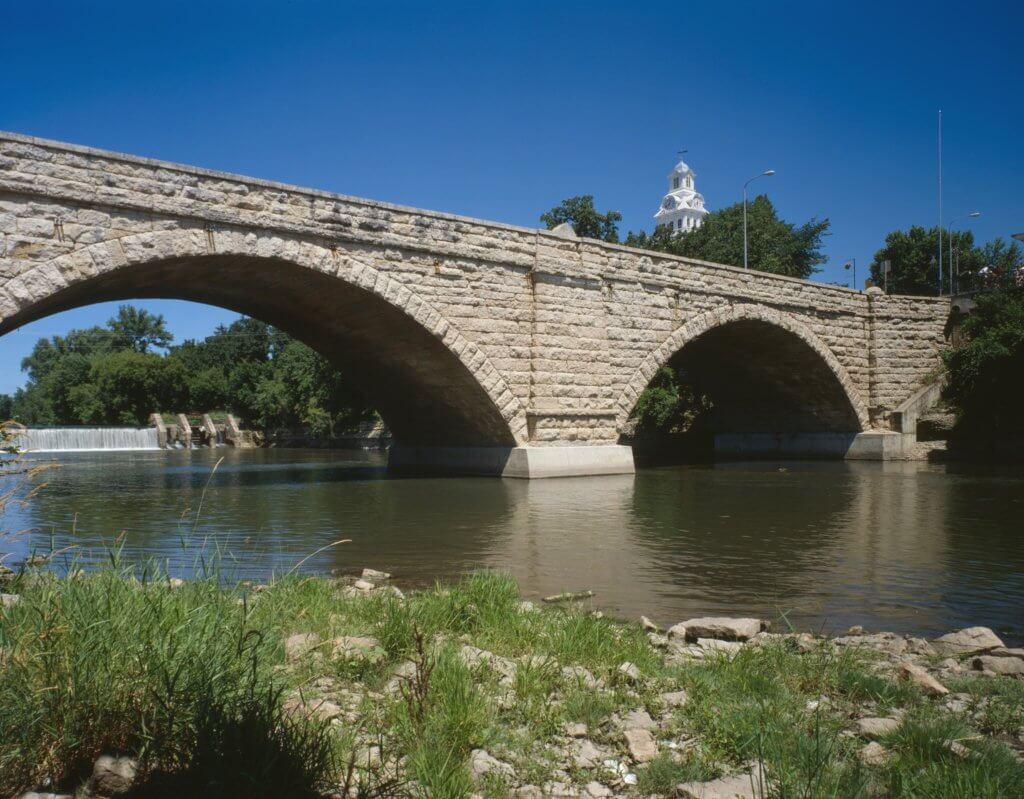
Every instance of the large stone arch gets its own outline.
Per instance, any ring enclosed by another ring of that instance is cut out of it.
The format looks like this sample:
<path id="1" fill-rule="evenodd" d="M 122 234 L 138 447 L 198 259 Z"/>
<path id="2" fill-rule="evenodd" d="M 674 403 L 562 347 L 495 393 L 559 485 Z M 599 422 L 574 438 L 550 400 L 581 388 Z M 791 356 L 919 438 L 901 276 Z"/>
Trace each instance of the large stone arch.
<path id="1" fill-rule="evenodd" d="M 750 304 L 733 304 L 698 315 L 676 329 L 652 352 L 643 361 L 620 393 L 617 403 L 617 428 L 622 430 L 640 395 L 658 370 L 678 354 L 710 334 L 728 329 L 732 326 L 745 325 L 750 335 L 750 357 L 758 356 L 759 332 L 790 338 L 805 354 L 809 374 L 813 374 L 829 392 L 829 398 L 841 407 L 834 408 L 838 419 L 845 419 L 837 426 L 850 428 L 840 432 L 857 433 L 871 428 L 868 410 L 849 374 L 829 348 L 812 330 L 793 316 L 768 307 Z"/>
<path id="2" fill-rule="evenodd" d="M 526 416 L 523 407 L 486 355 L 437 310 L 406 286 L 368 263 L 370 251 L 328 247 L 297 237 L 231 229 L 179 228 L 128 235 L 93 243 L 34 266 L 0 286 L 0 335 L 46 315 L 99 301 L 151 297 L 207 302 L 255 316 L 281 327 L 325 354 L 354 380 L 379 409 L 400 443 L 437 446 L 513 447 L 526 442 Z"/>

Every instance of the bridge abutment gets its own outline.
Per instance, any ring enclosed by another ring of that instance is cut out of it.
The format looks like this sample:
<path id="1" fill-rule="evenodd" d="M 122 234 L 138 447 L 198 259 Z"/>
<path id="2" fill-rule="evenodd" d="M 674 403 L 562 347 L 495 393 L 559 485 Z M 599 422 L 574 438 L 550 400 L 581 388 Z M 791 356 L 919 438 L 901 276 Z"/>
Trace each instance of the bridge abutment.
<path id="1" fill-rule="evenodd" d="M 905 437 L 899 433 L 887 431 L 867 431 L 863 432 L 732 433 L 715 435 L 714 448 L 716 457 L 729 458 L 793 458 L 798 457 L 858 460 L 896 460 L 905 457 Z"/>

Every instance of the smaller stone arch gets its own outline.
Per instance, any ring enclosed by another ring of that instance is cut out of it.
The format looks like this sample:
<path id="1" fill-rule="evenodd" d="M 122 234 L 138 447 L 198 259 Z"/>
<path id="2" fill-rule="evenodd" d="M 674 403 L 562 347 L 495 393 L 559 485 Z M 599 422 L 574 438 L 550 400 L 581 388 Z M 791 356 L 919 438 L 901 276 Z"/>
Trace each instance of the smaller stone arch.
<path id="1" fill-rule="evenodd" d="M 676 329 L 651 353 L 647 356 L 632 376 L 620 394 L 617 403 L 617 430 L 622 431 L 640 395 L 654 377 L 657 371 L 687 346 L 709 333 L 732 323 L 743 322 L 760 322 L 793 335 L 815 354 L 831 374 L 849 405 L 849 409 L 856 420 L 857 429 L 849 432 L 859 432 L 870 429 L 870 418 L 868 410 L 856 386 L 847 371 L 825 343 L 808 327 L 790 315 L 768 307 L 750 304 L 736 304 L 722 307 L 694 317 Z"/>

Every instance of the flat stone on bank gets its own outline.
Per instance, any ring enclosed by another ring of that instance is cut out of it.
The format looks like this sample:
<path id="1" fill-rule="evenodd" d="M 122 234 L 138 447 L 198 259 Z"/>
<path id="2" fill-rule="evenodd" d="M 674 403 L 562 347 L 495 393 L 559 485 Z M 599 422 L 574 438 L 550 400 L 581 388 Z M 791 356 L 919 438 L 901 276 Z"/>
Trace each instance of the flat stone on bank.
<path id="1" fill-rule="evenodd" d="M 658 754 L 657 745 L 651 733 L 645 729 L 632 729 L 624 731 L 624 737 L 631 756 L 635 762 L 640 763 L 648 762 L 656 758 Z"/>
<path id="2" fill-rule="evenodd" d="M 894 731 L 899 727 L 899 721 L 895 718 L 867 717 L 859 719 L 855 722 L 855 727 L 857 732 L 861 737 L 869 739 L 875 739 L 881 737 Z"/>
<path id="3" fill-rule="evenodd" d="M 361 575 L 362 579 L 370 581 L 381 581 L 390 579 L 390 573 L 380 571 L 370 568 L 363 568 Z"/>
<path id="4" fill-rule="evenodd" d="M 93 793 L 105 796 L 115 796 L 128 793 L 131 789 L 136 778 L 137 770 L 137 761 L 133 758 L 108 755 L 102 755 L 95 761 L 92 774 L 89 783 L 89 787 Z"/>
<path id="5" fill-rule="evenodd" d="M 932 696 L 943 696 L 949 693 L 949 689 L 944 686 L 921 666 L 905 660 L 899 667 L 898 672 L 901 678 L 908 680 L 918 686 L 925 693 Z"/>
<path id="6" fill-rule="evenodd" d="M 766 785 L 763 771 L 760 766 L 756 766 L 750 771 L 745 773 L 706 782 L 690 782 L 677 785 L 677 795 L 686 799 L 760 799 L 765 793 Z"/>
<path id="7" fill-rule="evenodd" d="M 688 701 L 688 693 L 684 690 L 662 693 L 659 697 L 666 706 L 675 708 L 684 706 Z"/>
<path id="8" fill-rule="evenodd" d="M 495 758 L 484 749 L 474 749 L 470 757 L 470 770 L 474 779 L 478 780 L 489 774 L 494 774 L 506 777 L 513 777 L 516 773 L 512 766 Z"/>
<path id="9" fill-rule="evenodd" d="M 284 647 L 286 659 L 290 662 L 297 661 L 317 648 L 321 642 L 320 636 L 315 633 L 299 633 L 288 637 L 284 643 Z"/>
<path id="10" fill-rule="evenodd" d="M 759 633 L 764 627 L 763 622 L 757 618 L 702 617 L 688 620 L 670 629 L 670 635 L 681 626 L 684 631 L 682 636 L 691 641 L 695 641 L 700 638 L 733 641 L 747 641 Z"/>
<path id="11" fill-rule="evenodd" d="M 1003 642 L 990 628 L 977 626 L 967 628 L 944 635 L 935 640 L 933 645 L 941 654 L 974 654 L 1005 646 Z"/>
<path id="12" fill-rule="evenodd" d="M 973 658 L 972 667 L 976 670 L 1007 676 L 1024 676 L 1024 660 L 1013 657 L 1004 657 L 984 655 Z"/>

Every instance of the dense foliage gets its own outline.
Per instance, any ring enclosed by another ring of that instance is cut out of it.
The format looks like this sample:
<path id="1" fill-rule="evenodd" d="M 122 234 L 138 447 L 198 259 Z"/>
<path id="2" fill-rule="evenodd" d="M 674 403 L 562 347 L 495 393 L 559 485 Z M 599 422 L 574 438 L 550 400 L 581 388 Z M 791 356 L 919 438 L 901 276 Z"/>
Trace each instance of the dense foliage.
<path id="1" fill-rule="evenodd" d="M 303 428 L 315 436 L 333 435 L 337 428 L 372 416 L 359 395 L 323 357 L 278 329 L 252 318 L 241 318 L 228 326 L 221 326 L 203 341 L 188 340 L 176 347 L 162 317 L 124 305 L 105 327 L 72 330 L 65 336 L 40 339 L 22 365 L 29 382 L 12 396 L 0 397 L 2 415 L 30 425 L 81 424 L 145 424 L 153 410 L 194 412 L 225 410 L 238 414 L 248 426 L 263 429 L 282 427 Z M 154 347 L 167 350 L 164 354 L 151 351 Z"/>
<path id="2" fill-rule="evenodd" d="M 822 250 L 822 240 L 830 225 L 829 220 L 812 219 L 799 226 L 781 219 L 768 197 L 761 194 L 747 205 L 748 259 L 751 269 L 800 278 L 809 278 L 825 260 Z M 659 226 L 653 234 L 629 232 L 624 244 L 728 265 L 743 266 L 743 206 L 741 202 L 707 213 L 701 226 L 695 230 L 675 232 L 666 226 Z"/>
<path id="3" fill-rule="evenodd" d="M 908 231 L 893 231 L 886 236 L 885 244 L 875 255 L 870 267 L 872 280 L 878 286 L 887 286 L 889 293 L 924 296 L 938 294 L 938 261 L 939 229 L 913 226 Z M 950 240 L 943 233 L 943 280 L 942 293 L 965 291 L 1011 286 L 1017 281 L 1024 264 L 1024 253 L 1016 243 L 1007 244 L 1003 239 L 998 238 L 981 247 L 975 245 L 972 233 L 954 231 L 952 237 L 952 269 L 950 269 Z M 882 269 L 883 262 L 888 260 L 891 266 L 887 285 Z"/>
<path id="4" fill-rule="evenodd" d="M 593 195 L 581 195 L 564 200 L 561 204 L 542 214 L 539 218 L 550 230 L 564 223 L 569 223 L 578 236 L 603 240 L 612 243 L 619 242 L 617 223 L 623 218 L 619 211 L 608 211 L 603 214 L 596 211 Z"/>
<path id="5" fill-rule="evenodd" d="M 686 432 L 701 413 L 710 409 L 711 403 L 707 396 L 695 391 L 686 381 L 684 376 L 676 369 L 669 365 L 660 368 L 638 400 L 632 415 L 637 422 L 637 431 L 644 433 L 659 433 L 668 434 Z"/>
<path id="6" fill-rule="evenodd" d="M 982 293 L 976 297 L 976 305 L 962 326 L 967 341 L 944 354 L 948 375 L 945 397 L 958 412 L 959 423 L 969 429 L 981 429 L 994 434 L 1024 432 L 1024 417 L 1019 400 L 1024 393 L 1024 288 Z"/>

